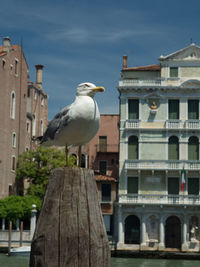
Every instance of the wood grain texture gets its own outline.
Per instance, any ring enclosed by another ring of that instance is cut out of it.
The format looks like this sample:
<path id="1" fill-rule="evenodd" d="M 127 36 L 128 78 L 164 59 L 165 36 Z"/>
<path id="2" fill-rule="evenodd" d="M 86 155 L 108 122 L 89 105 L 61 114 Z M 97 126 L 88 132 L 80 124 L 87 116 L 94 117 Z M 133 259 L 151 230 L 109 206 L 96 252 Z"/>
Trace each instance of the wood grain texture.
<path id="1" fill-rule="evenodd" d="M 31 248 L 30 267 L 63 267 L 67 266 L 72 267 L 110 267 L 110 256 L 109 245 L 101 213 L 93 171 L 88 169 L 74 168 L 60 168 L 53 171 L 48 183 L 46 192 L 36 229 L 33 239 Z"/>

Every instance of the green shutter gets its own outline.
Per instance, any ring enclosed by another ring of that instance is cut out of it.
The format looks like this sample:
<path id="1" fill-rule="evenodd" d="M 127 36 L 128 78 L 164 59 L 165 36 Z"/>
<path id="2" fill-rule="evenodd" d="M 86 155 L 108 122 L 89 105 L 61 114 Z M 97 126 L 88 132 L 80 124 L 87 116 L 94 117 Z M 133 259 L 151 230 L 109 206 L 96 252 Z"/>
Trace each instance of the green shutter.
<path id="1" fill-rule="evenodd" d="M 177 137 L 175 136 L 173 136 L 169 138 L 168 149 L 168 159 L 171 160 L 179 160 L 179 142 Z"/>
<path id="2" fill-rule="evenodd" d="M 191 195 L 199 195 L 199 178 L 188 178 L 188 194 Z"/>
<path id="3" fill-rule="evenodd" d="M 195 119 L 199 119 L 199 101 L 197 100 L 188 100 L 188 119 L 190 120 Z"/>
<path id="4" fill-rule="evenodd" d="M 179 178 L 168 178 L 168 194 L 178 195 L 179 193 Z"/>
<path id="5" fill-rule="evenodd" d="M 130 138 L 129 136 L 128 145 L 128 159 L 138 159 L 138 138 L 135 136 L 131 136 Z"/>
<path id="6" fill-rule="evenodd" d="M 188 144 L 188 160 L 199 160 L 199 142 L 197 137 L 190 137 Z"/>
<path id="7" fill-rule="evenodd" d="M 128 102 L 128 119 L 139 119 L 139 100 L 137 99 L 129 99 Z"/>
<path id="8" fill-rule="evenodd" d="M 128 184 L 127 193 L 130 194 L 138 194 L 138 177 L 128 177 Z"/>
<path id="9" fill-rule="evenodd" d="M 170 67 L 170 77 L 173 78 L 177 78 L 178 76 L 178 67 Z"/>
<path id="10" fill-rule="evenodd" d="M 169 112 L 168 117 L 170 120 L 177 119 L 178 121 L 179 117 L 179 100 L 169 100 L 168 103 Z"/>

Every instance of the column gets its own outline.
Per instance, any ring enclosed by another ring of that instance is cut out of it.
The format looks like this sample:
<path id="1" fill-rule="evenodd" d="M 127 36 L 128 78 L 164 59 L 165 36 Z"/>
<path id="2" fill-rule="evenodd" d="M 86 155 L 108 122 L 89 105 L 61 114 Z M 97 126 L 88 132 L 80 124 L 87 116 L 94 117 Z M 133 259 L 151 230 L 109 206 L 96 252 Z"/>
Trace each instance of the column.
<path id="1" fill-rule="evenodd" d="M 2 221 L 2 230 L 5 230 L 5 218 L 3 218 Z"/>
<path id="2" fill-rule="evenodd" d="M 145 248 L 146 246 L 146 224 L 145 215 L 142 215 L 141 230 L 141 248 Z"/>
<path id="3" fill-rule="evenodd" d="M 32 241 L 32 239 L 35 231 L 36 225 L 36 215 L 37 213 L 36 206 L 34 203 L 32 206 L 32 209 L 33 207 L 31 216 L 30 231 L 30 237 Z"/>
<path id="4" fill-rule="evenodd" d="M 164 219 L 162 218 L 160 218 L 160 236 L 159 240 L 160 238 L 159 245 L 159 250 L 163 250 L 165 248 L 164 239 Z"/>
<path id="5" fill-rule="evenodd" d="M 188 250 L 187 235 L 187 228 L 188 230 L 187 221 L 188 221 L 186 216 L 185 214 L 184 219 L 182 226 L 182 251 L 186 251 Z"/>
<path id="6" fill-rule="evenodd" d="M 123 227 L 122 212 L 122 207 L 123 206 L 119 205 L 118 210 L 118 247 L 121 247 L 124 243 L 124 234 Z"/>

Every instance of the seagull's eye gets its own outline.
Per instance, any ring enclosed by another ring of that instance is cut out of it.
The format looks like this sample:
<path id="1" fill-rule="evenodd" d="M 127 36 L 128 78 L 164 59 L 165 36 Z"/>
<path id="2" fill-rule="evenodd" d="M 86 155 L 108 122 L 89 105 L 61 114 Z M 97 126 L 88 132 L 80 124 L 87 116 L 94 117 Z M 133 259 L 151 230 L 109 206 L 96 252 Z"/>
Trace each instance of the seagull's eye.
<path id="1" fill-rule="evenodd" d="M 83 84 L 87 87 L 89 87 L 89 85 L 87 84 Z"/>

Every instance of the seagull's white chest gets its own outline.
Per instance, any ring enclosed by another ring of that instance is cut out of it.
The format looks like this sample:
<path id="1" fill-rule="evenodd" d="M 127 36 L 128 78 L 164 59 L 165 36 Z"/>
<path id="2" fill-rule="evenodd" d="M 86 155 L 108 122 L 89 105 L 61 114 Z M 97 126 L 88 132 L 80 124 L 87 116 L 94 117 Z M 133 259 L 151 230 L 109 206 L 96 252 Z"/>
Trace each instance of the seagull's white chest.
<path id="1" fill-rule="evenodd" d="M 88 96 L 78 96 L 70 107 L 69 114 L 68 113 L 69 118 L 69 122 L 61 131 L 56 134 L 55 138 L 59 146 L 60 145 L 73 145 L 77 146 L 85 144 L 89 142 L 96 134 L 99 128 L 100 120 L 100 116 L 99 112 L 98 107 L 94 99 Z"/>

